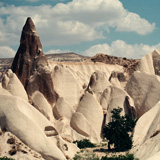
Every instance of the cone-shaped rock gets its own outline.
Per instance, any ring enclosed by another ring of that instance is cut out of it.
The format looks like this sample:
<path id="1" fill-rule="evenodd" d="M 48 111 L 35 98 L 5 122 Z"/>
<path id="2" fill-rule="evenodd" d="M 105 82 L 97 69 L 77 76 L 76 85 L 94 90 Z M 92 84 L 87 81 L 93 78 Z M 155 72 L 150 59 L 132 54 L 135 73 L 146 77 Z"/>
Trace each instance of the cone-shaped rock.
<path id="1" fill-rule="evenodd" d="M 48 64 L 47 60 L 42 49 L 42 46 L 34 24 L 31 18 L 27 18 L 26 22 L 23 28 L 21 36 L 20 45 L 12 64 L 12 70 L 18 77 L 24 86 L 29 96 L 31 96 L 33 92 L 37 91 L 37 90 L 41 92 L 46 98 L 50 103 L 54 103 L 56 99 L 56 94 L 53 88 L 53 85 L 51 75 Z"/>

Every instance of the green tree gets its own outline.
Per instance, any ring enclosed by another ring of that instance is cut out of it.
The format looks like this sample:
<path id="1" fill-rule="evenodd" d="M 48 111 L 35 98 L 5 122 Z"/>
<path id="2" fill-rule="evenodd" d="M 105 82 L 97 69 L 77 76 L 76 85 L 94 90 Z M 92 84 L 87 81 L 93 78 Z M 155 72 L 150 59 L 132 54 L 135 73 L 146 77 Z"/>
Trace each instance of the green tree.
<path id="1" fill-rule="evenodd" d="M 114 144 L 115 150 L 118 151 L 124 151 L 130 149 L 131 149 L 132 145 L 132 141 L 131 134 L 130 134 L 133 130 L 135 126 L 136 122 L 136 121 L 132 119 L 129 115 L 121 116 L 120 114 L 122 110 L 122 108 L 121 108 L 117 107 L 119 108 L 114 109 L 111 111 L 112 115 L 112 121 L 107 124 L 103 129 L 103 135 L 108 141 L 108 148 L 110 151 L 110 145 L 113 144 Z"/>

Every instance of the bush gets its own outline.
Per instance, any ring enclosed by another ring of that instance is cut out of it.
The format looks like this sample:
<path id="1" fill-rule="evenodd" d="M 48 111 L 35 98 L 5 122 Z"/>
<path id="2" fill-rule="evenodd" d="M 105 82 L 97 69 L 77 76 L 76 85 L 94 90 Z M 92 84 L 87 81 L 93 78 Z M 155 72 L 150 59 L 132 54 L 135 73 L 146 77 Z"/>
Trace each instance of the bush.
<path id="1" fill-rule="evenodd" d="M 5 157 L 1 157 L 0 160 L 13 160 L 15 159 Z"/>
<path id="2" fill-rule="evenodd" d="M 110 145 L 113 144 L 114 144 L 115 150 L 118 151 L 125 151 L 129 149 L 131 149 L 132 145 L 132 140 L 130 134 L 133 130 L 135 126 L 136 122 L 136 121 L 132 119 L 129 115 L 121 116 L 120 114 L 122 110 L 123 109 L 118 107 L 117 109 L 114 109 L 111 111 L 112 115 L 112 121 L 106 125 L 103 129 L 103 135 L 108 141 L 108 148 L 110 151 Z"/>
<path id="3" fill-rule="evenodd" d="M 78 148 L 82 149 L 85 148 L 92 148 L 96 146 L 87 139 L 84 139 L 79 141 L 75 141 L 72 143 L 76 143 L 78 147 Z"/>
<path id="4" fill-rule="evenodd" d="M 117 155 L 119 156 L 113 155 L 112 157 L 108 157 L 107 155 L 102 157 L 101 160 L 137 160 L 139 159 L 135 159 L 133 154 L 127 154 L 125 155 Z"/>

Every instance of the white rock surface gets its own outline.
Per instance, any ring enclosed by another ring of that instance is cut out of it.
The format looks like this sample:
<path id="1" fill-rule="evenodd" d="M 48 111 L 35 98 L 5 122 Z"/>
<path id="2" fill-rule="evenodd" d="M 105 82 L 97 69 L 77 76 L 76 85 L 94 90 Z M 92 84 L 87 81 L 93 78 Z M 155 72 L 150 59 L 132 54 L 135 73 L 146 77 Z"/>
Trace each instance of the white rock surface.
<path id="1" fill-rule="evenodd" d="M 158 135 L 154 137 L 149 139 L 143 144 L 139 147 L 135 153 L 135 157 L 139 158 L 141 160 L 159 160 L 160 152 L 160 141 L 159 143 L 160 138 L 160 134 L 158 134 Z"/>
<path id="2" fill-rule="evenodd" d="M 57 101 L 57 102 L 53 109 L 54 117 L 55 115 L 56 119 L 61 119 L 59 118 L 64 117 L 67 118 L 70 122 L 70 120 L 72 116 L 72 115 L 75 111 L 71 106 L 65 99 L 66 98 L 60 97 Z"/>
<path id="3" fill-rule="evenodd" d="M 147 72 L 145 73 L 153 74 L 154 76 L 155 73 L 153 63 L 152 53 L 148 53 L 150 54 L 147 54 L 143 57 L 142 58 L 140 61 L 139 65 L 138 66 L 138 70 L 142 72 Z"/>
<path id="4" fill-rule="evenodd" d="M 10 94 L 11 93 L 6 90 L 7 89 L 2 88 L 2 85 L 0 83 L 0 94 L 12 95 Z"/>
<path id="5" fill-rule="evenodd" d="M 8 71 L 5 75 L 2 81 L 2 87 L 12 94 L 12 95 L 20 97 L 25 100 L 28 101 L 28 97 L 26 92 L 23 86 L 20 81 L 14 73 L 10 70 L 8 70 Z"/>
<path id="6" fill-rule="evenodd" d="M 137 71 L 133 73 L 128 82 L 126 86 L 126 90 L 130 96 L 131 96 L 134 101 L 137 112 L 137 116 L 139 117 L 143 115 L 146 112 L 152 108 L 160 99 L 160 77 L 155 75 L 147 74 L 149 73 L 144 73 Z"/>
<path id="7" fill-rule="evenodd" d="M 34 92 L 31 98 L 34 104 L 34 105 L 36 108 L 37 109 L 49 120 L 52 122 L 54 121 L 53 113 L 52 112 L 52 108 L 51 106 L 45 98 L 43 94 L 38 91 L 37 91 L 35 92 Z"/>
<path id="8" fill-rule="evenodd" d="M 96 71 L 100 71 L 105 74 L 105 76 L 109 79 L 110 76 L 113 71 L 118 72 L 123 72 L 123 67 L 119 65 L 113 65 L 97 62 L 96 63 L 92 62 L 61 62 L 49 61 L 50 66 L 54 74 L 54 67 L 58 65 L 58 66 L 63 65 L 64 69 L 66 68 L 64 67 L 68 68 L 73 75 L 75 75 L 75 77 L 77 81 L 80 85 L 84 87 L 85 86 L 87 87 L 89 83 L 91 75 Z"/>
<path id="9" fill-rule="evenodd" d="M 83 88 L 82 87 L 77 80 L 77 77 L 71 72 L 69 68 L 65 67 L 66 66 L 56 65 L 53 72 L 53 79 L 55 91 L 58 93 L 59 97 L 63 97 L 69 102 L 72 107 L 76 108 L 79 102 L 80 96 L 81 98 Z"/>
<path id="10" fill-rule="evenodd" d="M 61 118 L 57 121 L 55 125 L 56 125 L 56 128 L 58 132 L 61 136 L 62 138 L 69 142 L 72 142 L 76 140 L 81 140 L 87 138 L 81 134 L 80 134 L 77 132 L 72 128 L 71 129 L 71 125 L 70 122 L 67 118 L 63 117 Z"/>
<path id="11" fill-rule="evenodd" d="M 16 160 L 44 160 L 41 155 L 33 150 L 27 146 L 14 135 L 12 133 L 8 132 L 2 132 L 0 131 L 1 135 L 0 133 L 0 157 L 4 157 L 5 156 L 9 158 L 12 158 Z M 15 154 L 14 155 L 10 155 L 9 151 L 15 152 Z M 10 143 L 9 141 L 10 139 Z M 12 145 L 11 143 L 12 141 Z"/>
<path id="12" fill-rule="evenodd" d="M 20 98 L 12 96 L 6 95 L 0 95 L 0 117 L 1 121 L 0 122 L 0 126 L 3 128 L 1 129 L 5 128 L 12 133 L 22 140 L 23 142 L 36 151 L 42 155 L 46 160 L 53 159 L 61 160 L 66 159 L 64 155 L 56 145 L 56 144 L 51 141 L 47 137 L 47 136 L 51 136 L 54 138 L 57 134 L 57 133 L 53 125 L 38 111 L 32 106 L 28 103 Z"/>
<path id="13" fill-rule="evenodd" d="M 90 136 L 89 132 L 94 131 L 96 133 L 98 141 L 100 142 L 101 129 L 102 125 L 103 117 L 103 111 L 101 106 L 93 95 L 89 93 L 86 93 L 83 98 L 80 102 L 80 103 L 75 114 L 73 116 L 71 122 L 71 124 L 78 124 L 75 126 L 79 127 L 79 129 L 77 128 L 77 132 L 80 129 L 86 133 L 88 132 L 88 136 Z M 91 128 L 92 126 L 92 130 L 90 131 L 89 131 L 88 127 Z M 75 130 L 76 128 L 76 127 L 74 128 Z"/>
<path id="14" fill-rule="evenodd" d="M 111 116 L 112 116 L 111 112 L 114 108 L 118 108 L 119 107 L 123 109 L 122 111 L 122 115 L 128 114 L 132 116 L 134 119 L 136 116 L 136 110 L 134 105 L 134 101 L 132 99 L 128 94 L 127 92 L 120 88 L 115 86 L 108 86 L 104 91 L 101 97 L 100 103 L 103 108 L 103 109 L 106 113 L 106 118 L 105 123 L 108 124 L 111 120 Z"/>
<path id="15" fill-rule="evenodd" d="M 145 72 L 151 74 L 153 74 L 160 75 L 160 69 L 159 65 L 160 59 L 160 50 L 154 50 L 154 51 L 146 55 L 141 59 L 139 64 L 137 68 L 137 70 L 142 71 L 140 72 Z"/>
<path id="16" fill-rule="evenodd" d="M 95 71 L 91 76 L 89 84 L 89 88 L 90 87 L 92 92 L 96 94 L 98 100 L 99 100 L 101 95 L 106 88 L 111 85 L 110 82 L 109 82 L 107 77 L 103 72 L 99 71 Z"/>
<path id="17" fill-rule="evenodd" d="M 150 139 L 151 136 L 157 132 L 157 134 L 160 133 L 160 115 L 159 117 L 160 113 L 160 100 L 154 107 L 140 117 L 137 122 L 134 130 L 134 137 L 133 135 L 134 146 L 138 145 L 142 145 L 146 140 Z"/>

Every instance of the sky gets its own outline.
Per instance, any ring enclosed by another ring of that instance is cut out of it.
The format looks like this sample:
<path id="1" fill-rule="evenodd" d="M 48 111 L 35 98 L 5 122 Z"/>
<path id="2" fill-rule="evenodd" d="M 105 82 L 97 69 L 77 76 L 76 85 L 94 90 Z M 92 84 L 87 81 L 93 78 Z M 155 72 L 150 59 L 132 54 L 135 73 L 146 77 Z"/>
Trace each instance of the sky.
<path id="1" fill-rule="evenodd" d="M 119 57 L 136 58 L 140 58 L 156 49 L 160 49 L 160 22 L 159 18 L 160 12 L 159 8 L 160 4 L 160 0 L 22 0 L 0 0 L 0 58 L 5 58 L 14 57 L 19 46 L 21 33 L 23 27 L 28 16 L 31 17 L 35 25 L 41 41 L 45 54 L 72 52 L 88 56 L 93 56 L 98 53 L 102 53 Z"/>

